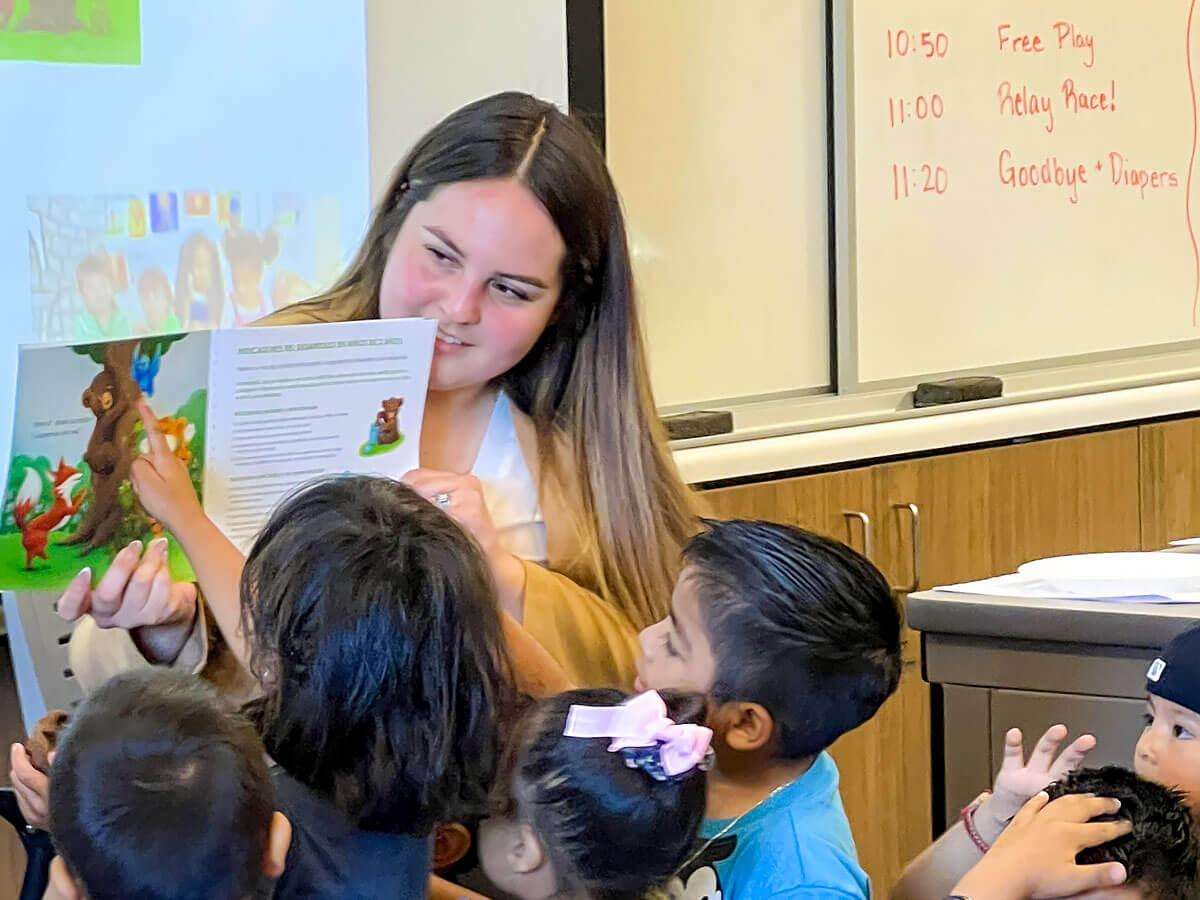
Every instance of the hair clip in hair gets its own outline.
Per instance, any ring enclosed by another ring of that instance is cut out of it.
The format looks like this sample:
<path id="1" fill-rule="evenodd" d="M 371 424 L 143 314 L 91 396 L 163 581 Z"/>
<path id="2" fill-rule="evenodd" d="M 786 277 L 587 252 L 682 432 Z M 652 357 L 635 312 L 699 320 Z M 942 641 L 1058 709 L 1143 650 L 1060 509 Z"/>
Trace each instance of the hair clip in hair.
<path id="1" fill-rule="evenodd" d="M 657 781 L 675 780 L 697 769 L 704 771 L 711 767 L 711 729 L 693 724 L 677 724 L 667 716 L 667 706 L 657 692 L 648 691 L 616 707 L 571 706 L 563 736 L 586 738 L 612 738 L 608 751 L 621 752 L 628 767 L 641 769 Z"/>
<path id="2" fill-rule="evenodd" d="M 710 747 L 706 749 L 698 762 L 681 772 L 669 775 L 663 764 L 661 747 L 628 747 L 620 750 L 627 767 L 640 769 L 654 780 L 659 782 L 680 781 L 696 770 L 707 772 L 711 769 L 714 755 Z M 702 726 L 679 726 L 693 728 Z"/>

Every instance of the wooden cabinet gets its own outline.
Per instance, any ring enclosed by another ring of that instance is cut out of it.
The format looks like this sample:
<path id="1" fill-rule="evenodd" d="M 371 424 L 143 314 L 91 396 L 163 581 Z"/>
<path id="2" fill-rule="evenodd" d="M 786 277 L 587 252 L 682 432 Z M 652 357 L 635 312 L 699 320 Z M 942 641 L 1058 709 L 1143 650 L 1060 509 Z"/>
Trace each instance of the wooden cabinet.
<path id="1" fill-rule="evenodd" d="M 711 491 L 705 494 L 716 517 L 761 518 L 798 525 L 842 539 L 861 551 L 865 549 L 862 525 L 843 514 L 848 511 L 865 513 L 871 522 L 872 558 L 895 586 L 924 588 L 1007 573 L 1030 559 L 1059 554 L 1127 549 L 1140 547 L 1138 428 L 961 452 Z M 842 776 L 842 794 L 861 857 L 877 896 L 886 896 L 906 863 L 931 841 L 933 818 L 930 693 L 921 675 L 918 637 L 906 631 L 906 669 L 897 692 L 871 721 L 838 741 L 831 750 Z M 1200 500 L 1188 506 L 1200 517 Z"/>
<path id="2" fill-rule="evenodd" d="M 1139 427 L 1142 548 L 1148 550 L 1160 549 L 1177 539 L 1200 536 L 1200 419 L 1193 418 Z"/>
<path id="3" fill-rule="evenodd" d="M 799 526 L 844 541 L 862 552 L 864 548 L 864 532 L 861 522 L 849 518 L 844 514 L 849 511 L 870 513 L 875 507 L 876 480 L 874 467 L 838 471 L 746 486 L 708 491 L 704 496 L 714 517 L 725 519 L 739 518 L 760 519 Z"/>
<path id="4" fill-rule="evenodd" d="M 886 515 L 880 537 L 880 556 L 895 582 L 912 582 L 910 514 L 892 509 L 897 505 L 915 504 L 920 516 L 920 589 L 1009 573 L 1029 560 L 1055 555 L 1137 549 L 1140 545 L 1137 428 L 1125 429 L 946 455 L 875 466 L 881 486 L 880 513 Z"/>

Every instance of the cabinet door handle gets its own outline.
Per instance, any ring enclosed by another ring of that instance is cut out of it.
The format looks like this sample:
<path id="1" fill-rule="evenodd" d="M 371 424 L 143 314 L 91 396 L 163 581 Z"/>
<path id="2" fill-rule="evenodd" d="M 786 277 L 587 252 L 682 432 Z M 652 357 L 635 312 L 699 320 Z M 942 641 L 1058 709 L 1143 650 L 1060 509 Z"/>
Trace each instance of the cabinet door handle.
<path id="1" fill-rule="evenodd" d="M 861 511 L 845 510 L 842 514 L 846 520 L 848 529 L 850 526 L 850 521 L 855 519 L 861 522 L 863 533 L 863 556 L 870 560 L 873 558 L 873 543 L 872 528 L 870 518 L 867 513 Z"/>
<path id="2" fill-rule="evenodd" d="M 893 588 L 898 592 L 906 594 L 916 592 L 919 588 L 921 577 L 920 573 L 921 543 L 920 512 L 916 503 L 896 503 L 891 506 L 899 515 L 906 511 L 910 514 L 911 560 L 912 581 L 907 585 Z"/>

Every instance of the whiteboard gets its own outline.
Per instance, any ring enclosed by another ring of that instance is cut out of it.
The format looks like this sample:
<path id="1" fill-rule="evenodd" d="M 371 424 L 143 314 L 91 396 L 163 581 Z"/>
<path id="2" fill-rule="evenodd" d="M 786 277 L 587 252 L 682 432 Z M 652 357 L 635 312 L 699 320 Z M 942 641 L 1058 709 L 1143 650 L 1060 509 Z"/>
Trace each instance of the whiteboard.
<path id="1" fill-rule="evenodd" d="M 607 158 L 624 203 L 656 401 L 663 407 L 684 407 L 727 399 L 781 395 L 827 388 L 830 383 L 830 312 L 828 151 L 825 0 L 652 0 L 609 0 L 604 4 Z"/>
<path id="2" fill-rule="evenodd" d="M 852 340 L 851 381 L 876 384 L 925 374 L 1031 364 L 1064 358 L 1127 354 L 1196 340 L 1200 283 L 1195 186 L 1197 25 L 1193 20 L 1195 0 L 1064 0 L 1051 6 L 1039 0 L 851 0 L 846 41 L 847 189 L 845 211 L 849 292 L 845 304 Z"/>

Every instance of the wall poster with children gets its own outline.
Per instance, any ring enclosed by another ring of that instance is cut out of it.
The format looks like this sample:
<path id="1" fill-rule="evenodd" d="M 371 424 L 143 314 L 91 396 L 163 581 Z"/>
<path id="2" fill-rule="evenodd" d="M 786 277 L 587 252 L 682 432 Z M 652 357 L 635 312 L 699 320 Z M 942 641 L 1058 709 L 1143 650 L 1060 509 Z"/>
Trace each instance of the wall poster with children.
<path id="1" fill-rule="evenodd" d="M 0 132 L 5 136 L 0 171 L 0 448 L 10 446 L 18 347 L 22 344 L 77 344 L 246 325 L 281 307 L 324 290 L 336 280 L 365 231 L 371 208 L 367 115 L 366 8 L 362 0 L 313 0 L 300 6 L 286 0 L 207 0 L 201 4 L 161 0 L 0 0 Z"/>
<path id="2" fill-rule="evenodd" d="M 31 311 L 35 341 L 93 340 L 246 325 L 276 309 L 312 295 L 336 278 L 343 256 L 338 196 L 275 192 L 172 190 L 131 194 L 59 196 L 32 196 L 28 199 Z"/>

